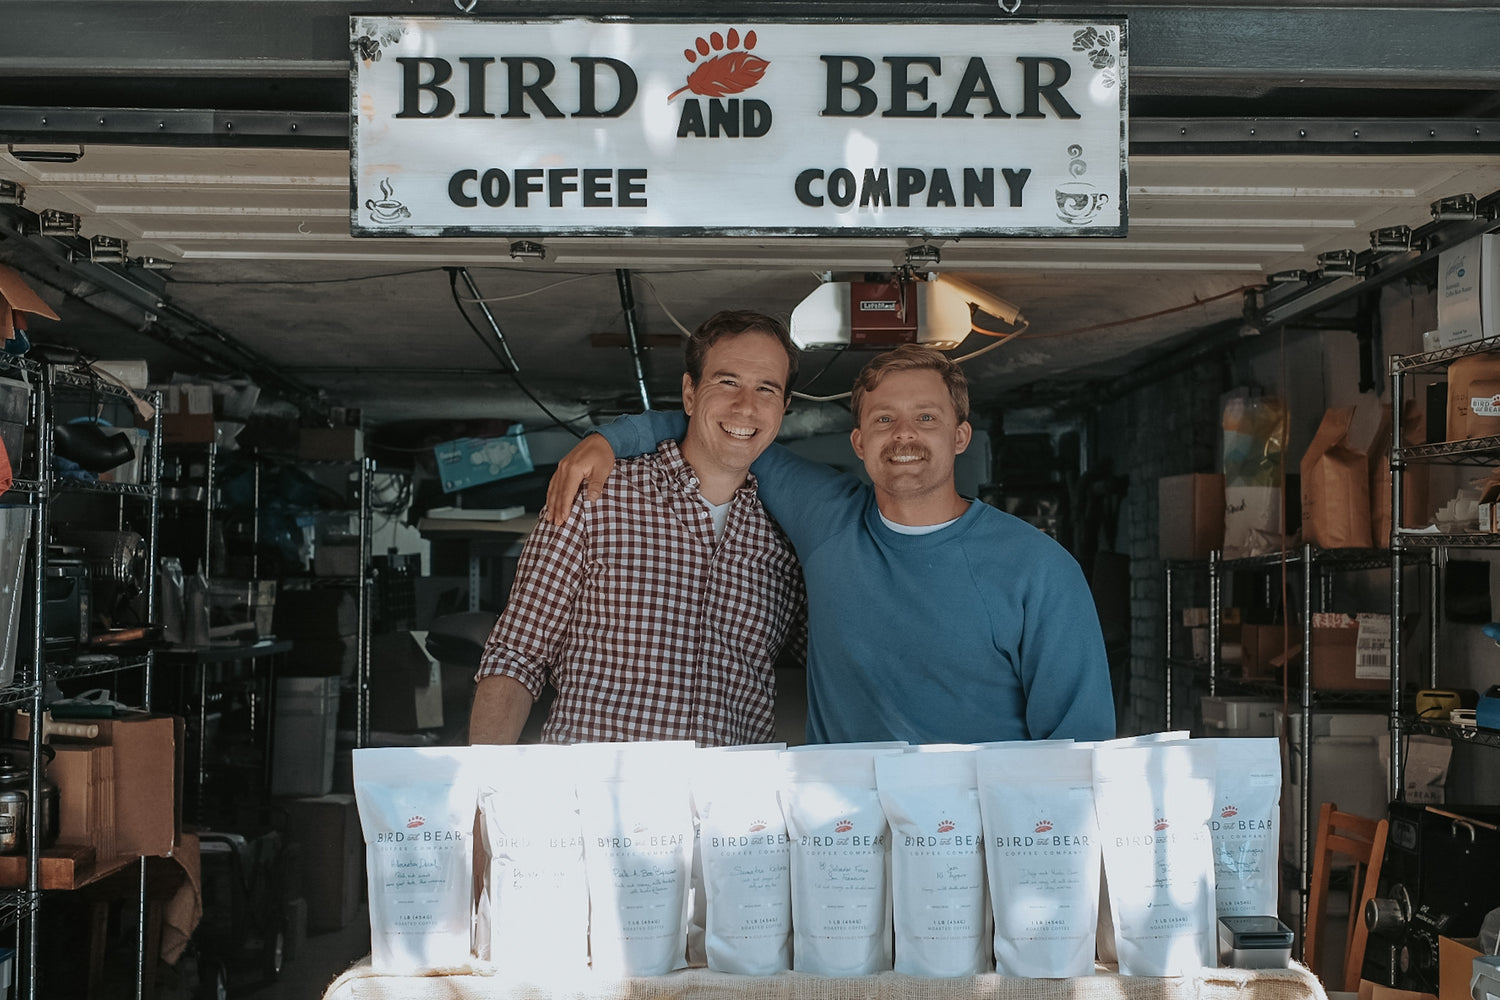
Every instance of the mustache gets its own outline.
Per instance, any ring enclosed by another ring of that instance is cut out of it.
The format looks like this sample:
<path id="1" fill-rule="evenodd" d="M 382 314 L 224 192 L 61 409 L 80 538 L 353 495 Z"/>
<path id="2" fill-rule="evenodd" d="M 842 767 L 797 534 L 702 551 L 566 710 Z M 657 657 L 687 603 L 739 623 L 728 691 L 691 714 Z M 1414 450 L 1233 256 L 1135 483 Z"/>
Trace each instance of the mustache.
<path id="1" fill-rule="evenodd" d="M 917 444 L 907 443 L 893 443 L 886 446 L 879 455 L 881 461 L 889 461 L 901 458 L 915 458 L 921 460 L 926 460 L 930 458 L 930 453 L 928 449 Z"/>

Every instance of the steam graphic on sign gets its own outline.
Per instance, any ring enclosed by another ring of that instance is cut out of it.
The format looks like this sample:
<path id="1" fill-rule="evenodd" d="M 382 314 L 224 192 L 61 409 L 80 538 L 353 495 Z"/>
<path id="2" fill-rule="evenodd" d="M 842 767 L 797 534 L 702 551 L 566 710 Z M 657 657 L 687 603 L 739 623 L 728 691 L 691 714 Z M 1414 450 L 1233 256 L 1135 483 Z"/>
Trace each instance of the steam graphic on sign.
<path id="1" fill-rule="evenodd" d="M 693 48 L 684 49 L 684 58 L 694 64 L 700 56 L 709 57 L 688 75 L 685 85 L 667 96 L 669 102 L 685 91 L 706 97 L 721 97 L 746 91 L 758 84 L 769 65 L 769 61 L 751 53 L 757 43 L 756 32 L 750 29 L 743 37 L 743 49 L 740 49 L 741 37 L 738 29 L 730 28 L 726 35 L 716 31 L 711 33 L 708 39 L 697 37 Z"/>

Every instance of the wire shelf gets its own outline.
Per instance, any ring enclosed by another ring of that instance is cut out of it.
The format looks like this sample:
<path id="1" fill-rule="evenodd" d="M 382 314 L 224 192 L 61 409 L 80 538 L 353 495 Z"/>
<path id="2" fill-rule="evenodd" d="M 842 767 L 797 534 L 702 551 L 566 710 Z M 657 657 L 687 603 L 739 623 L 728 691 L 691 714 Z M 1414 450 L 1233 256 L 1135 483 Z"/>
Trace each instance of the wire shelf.
<path id="1" fill-rule="evenodd" d="M 0 353 L 0 370 L 18 371 L 30 375 L 39 375 L 41 370 L 40 365 L 35 362 L 22 358 Z"/>
<path id="2" fill-rule="evenodd" d="M 1344 571 L 1390 569 L 1391 555 L 1388 549 L 1359 548 L 1319 549 L 1312 550 L 1312 561 L 1315 566 Z M 1303 552 L 1300 548 L 1258 556 L 1221 560 L 1218 565 L 1221 571 L 1274 569 L 1284 564 L 1290 566 L 1300 566 L 1303 559 Z"/>
<path id="3" fill-rule="evenodd" d="M 1418 718 L 1411 718 L 1403 721 L 1403 728 L 1411 733 L 1446 738 L 1456 743 L 1500 748 L 1500 731 L 1486 729 Z"/>
<path id="4" fill-rule="evenodd" d="M 127 484 L 108 482 L 97 482 L 89 483 L 68 479 L 53 479 L 53 488 L 54 492 L 86 492 L 126 496 L 151 497 L 156 488 L 149 484 Z"/>
<path id="5" fill-rule="evenodd" d="M 39 896 L 32 896 L 24 890 L 0 890 L 0 929 L 8 929 L 35 912 Z"/>
<path id="6" fill-rule="evenodd" d="M 1401 458 L 1412 461 L 1431 461 L 1449 464 L 1467 464 L 1482 465 L 1500 462 L 1500 435 L 1462 440 L 1405 446 L 1398 452 Z"/>
<path id="7" fill-rule="evenodd" d="M 1400 545 L 1403 549 L 1456 548 L 1491 548 L 1500 547 L 1500 534 L 1480 532 L 1460 533 L 1436 533 L 1402 530 L 1397 536 Z"/>
<path id="8" fill-rule="evenodd" d="M 1500 349 L 1500 338 L 1489 338 L 1450 348 L 1419 354 L 1392 357 L 1390 365 L 1390 374 L 1409 373 L 1438 370 L 1455 360 L 1475 354 L 1484 353 Z"/>
<path id="9" fill-rule="evenodd" d="M 44 483 L 35 480 L 13 479 L 10 489 L 0 496 L 7 496 L 12 494 L 39 495 L 44 491 Z"/>
<path id="10" fill-rule="evenodd" d="M 125 402 L 131 401 L 131 393 L 121 387 L 89 373 L 69 368 L 55 367 L 52 373 L 54 386 L 76 390 L 84 390 L 114 397 Z M 141 391 L 136 391 L 138 395 L 146 395 Z"/>
<path id="11" fill-rule="evenodd" d="M 97 676 L 144 667 L 150 659 L 146 654 L 131 655 L 105 654 L 87 654 L 80 658 L 84 662 L 49 660 L 48 669 L 55 680 L 67 680 Z"/>
<path id="12" fill-rule="evenodd" d="M 0 709 L 14 707 L 31 701 L 35 697 L 36 687 L 29 679 L 30 670 L 22 667 L 18 672 L 17 682 L 13 683 L 0 688 Z M 27 675 L 22 678 L 21 674 Z"/>

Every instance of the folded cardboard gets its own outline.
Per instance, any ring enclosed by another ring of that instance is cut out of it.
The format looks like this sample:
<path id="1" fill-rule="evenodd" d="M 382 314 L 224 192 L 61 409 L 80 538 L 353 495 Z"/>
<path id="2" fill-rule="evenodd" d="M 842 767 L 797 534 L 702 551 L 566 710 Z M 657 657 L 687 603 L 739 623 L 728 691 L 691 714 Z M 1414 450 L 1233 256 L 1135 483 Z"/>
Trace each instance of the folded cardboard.
<path id="1" fill-rule="evenodd" d="M 437 660 L 428 654 L 425 647 L 426 631 L 380 636 L 371 645 L 370 714 L 372 727 L 379 730 L 401 732 L 443 726 L 441 667 Z"/>
<path id="2" fill-rule="evenodd" d="M 352 920 L 358 907 L 363 887 L 364 844 L 354 795 L 334 794 L 319 797 L 278 800 L 286 819 L 286 843 L 296 845 L 299 865 L 295 883 L 306 900 L 308 929 L 315 933 L 342 929 Z"/>
<path id="3" fill-rule="evenodd" d="M 1195 473 L 1161 478 L 1158 486 L 1159 554 L 1162 559 L 1203 559 L 1223 546 L 1225 496 L 1223 475 Z"/>
<path id="4" fill-rule="evenodd" d="M 113 749 L 115 850 L 118 854 L 170 856 L 181 834 L 184 722 L 180 716 L 139 714 L 98 720 L 99 734 L 97 742 Z"/>
<path id="5" fill-rule="evenodd" d="M 1456 939 L 1445 936 L 1439 936 L 1439 971 L 1438 980 L 1439 1000 L 1469 1000 L 1473 966 L 1473 960 L 1483 954 L 1479 949 L 1477 938 Z"/>
<path id="6" fill-rule="evenodd" d="M 57 841 L 60 845 L 82 845 L 92 847 L 97 857 L 109 858 L 115 856 L 114 779 L 114 749 L 101 745 L 73 745 L 54 743 L 54 758 L 48 765 L 46 774 L 58 788 L 59 822 Z"/>

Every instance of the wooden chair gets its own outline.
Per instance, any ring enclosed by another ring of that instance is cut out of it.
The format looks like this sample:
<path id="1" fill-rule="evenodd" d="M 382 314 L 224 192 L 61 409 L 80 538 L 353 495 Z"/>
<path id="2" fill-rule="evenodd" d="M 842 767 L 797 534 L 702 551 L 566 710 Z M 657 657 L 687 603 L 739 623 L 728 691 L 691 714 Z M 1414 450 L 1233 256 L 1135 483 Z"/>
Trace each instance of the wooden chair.
<path id="1" fill-rule="evenodd" d="M 1387 838 L 1388 824 L 1386 819 L 1375 820 L 1337 811 L 1333 802 L 1324 802 L 1320 809 L 1313 860 L 1307 927 L 1304 942 L 1304 959 L 1309 968 L 1316 970 L 1318 941 L 1322 934 L 1334 855 L 1345 855 L 1354 861 L 1343 970 L 1344 982 L 1338 989 L 1351 993 L 1358 990 L 1367 938 L 1367 929 L 1362 917 L 1366 902 L 1375 896 Z"/>

